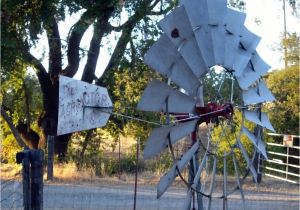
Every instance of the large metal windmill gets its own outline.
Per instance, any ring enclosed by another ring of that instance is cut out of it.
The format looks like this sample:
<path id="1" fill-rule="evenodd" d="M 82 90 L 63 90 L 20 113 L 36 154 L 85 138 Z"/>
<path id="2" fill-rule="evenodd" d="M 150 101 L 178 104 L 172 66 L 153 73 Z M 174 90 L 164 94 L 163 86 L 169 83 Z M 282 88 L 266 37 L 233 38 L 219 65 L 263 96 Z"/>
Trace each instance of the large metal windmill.
<path id="1" fill-rule="evenodd" d="M 169 148 L 173 158 L 174 164 L 159 181 L 157 189 L 157 198 L 161 197 L 178 175 L 186 183 L 188 190 L 184 209 L 190 209 L 196 206 L 200 209 L 204 209 L 204 203 L 206 203 L 206 209 L 210 209 L 214 193 L 215 176 L 217 169 L 217 154 L 219 142 L 225 139 L 221 135 L 218 140 L 213 140 L 209 134 L 207 139 L 201 139 L 197 134 L 201 123 L 207 123 L 210 131 L 217 126 L 220 121 L 227 126 L 233 125 L 233 114 L 240 112 L 243 117 L 233 145 L 228 142 L 230 149 L 222 157 L 223 165 L 223 195 L 218 197 L 223 200 L 223 209 L 228 209 L 227 197 L 236 190 L 240 190 L 242 200 L 244 200 L 241 178 L 251 172 L 255 181 L 257 180 L 257 171 L 253 164 L 253 157 L 246 152 L 241 140 L 242 135 L 246 136 L 254 145 L 254 153 L 267 158 L 265 144 L 262 138 L 262 127 L 274 131 L 266 113 L 261 111 L 261 103 L 269 101 L 274 101 L 274 97 L 267 87 L 262 77 L 270 68 L 256 52 L 256 47 L 261 39 L 243 25 L 247 14 L 228 8 L 226 0 L 182 0 L 179 7 L 166 16 L 159 24 L 164 33 L 158 39 L 145 55 L 144 62 L 153 69 L 169 79 L 172 85 L 154 79 L 146 88 L 138 105 L 139 110 L 164 113 L 166 117 L 166 125 L 154 129 L 150 135 L 145 146 L 144 158 L 149 159 Z M 203 86 L 201 81 L 211 70 L 216 65 L 223 67 L 224 73 L 229 75 L 236 81 L 242 92 L 242 98 L 243 104 L 234 104 L 232 98 L 221 105 L 216 96 L 208 103 L 204 103 L 203 96 Z M 187 136 L 191 138 L 191 147 L 180 158 L 174 157 L 173 144 Z M 232 160 L 235 170 L 237 185 L 235 189 L 227 189 L 227 166 L 228 159 Z M 235 155 L 235 150 L 240 150 L 247 163 L 245 173 L 241 174 Z M 210 174 L 208 187 L 202 185 L 204 172 Z M 189 179 L 185 180 L 181 173 L 185 167 L 189 167 Z M 246 125 L 247 121 L 257 126 L 252 132 Z M 197 204 L 193 206 L 193 201 L 197 195 Z M 207 202 L 203 202 L 206 198 Z"/>

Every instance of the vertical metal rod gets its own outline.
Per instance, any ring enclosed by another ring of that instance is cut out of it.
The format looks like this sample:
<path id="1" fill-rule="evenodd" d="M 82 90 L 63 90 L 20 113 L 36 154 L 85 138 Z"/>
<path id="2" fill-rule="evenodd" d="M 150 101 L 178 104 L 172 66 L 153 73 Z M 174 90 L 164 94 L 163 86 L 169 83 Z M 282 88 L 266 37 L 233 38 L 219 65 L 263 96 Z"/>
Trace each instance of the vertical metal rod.
<path id="1" fill-rule="evenodd" d="M 243 204 L 243 210 L 245 210 L 245 200 L 243 191 L 242 186 L 240 181 L 240 177 L 239 170 L 237 165 L 237 161 L 234 152 L 232 155 L 234 166 L 235 173 L 238 187 L 240 192 Z"/>
<path id="2" fill-rule="evenodd" d="M 223 210 L 228 210 L 227 195 L 227 156 L 226 152 L 224 152 L 223 165 L 223 175 L 224 173 L 223 177 L 224 175 L 223 186 L 223 197 L 224 195 L 223 202 Z"/>
<path id="3" fill-rule="evenodd" d="M 136 205 L 137 189 L 137 182 L 138 172 L 138 168 L 139 152 L 139 146 L 140 140 L 138 137 L 137 141 L 136 152 L 136 166 L 135 177 L 135 181 L 134 196 L 134 206 L 133 210 L 136 210 Z"/>
<path id="4" fill-rule="evenodd" d="M 215 177 L 217 166 L 217 160 L 216 156 L 213 156 L 214 159 L 212 172 L 210 185 L 209 192 L 209 199 L 208 201 L 207 210 L 210 210 L 211 209 L 212 195 L 214 187 Z"/>
<path id="5" fill-rule="evenodd" d="M 234 78 L 231 78 L 232 82 L 231 83 L 231 92 L 230 99 L 230 103 L 233 103 L 234 87 Z"/>
<path id="6" fill-rule="evenodd" d="M 47 163 L 47 180 L 53 180 L 53 167 L 54 151 L 54 136 L 50 136 L 50 134 L 47 139 L 48 154 Z"/>
<path id="7" fill-rule="evenodd" d="M 118 172 L 119 172 L 118 176 L 120 176 L 117 178 L 121 179 L 121 157 L 120 153 L 121 147 L 120 142 L 121 144 L 120 135 L 118 138 L 119 142 L 117 143 L 119 143 L 118 148 L 118 159 L 119 165 L 118 163 L 119 168 Z"/>
<path id="8" fill-rule="evenodd" d="M 289 157 L 289 147 L 287 147 L 287 154 L 286 159 L 287 157 L 286 166 L 286 177 L 285 177 L 287 180 L 288 176 L 288 171 Z"/>

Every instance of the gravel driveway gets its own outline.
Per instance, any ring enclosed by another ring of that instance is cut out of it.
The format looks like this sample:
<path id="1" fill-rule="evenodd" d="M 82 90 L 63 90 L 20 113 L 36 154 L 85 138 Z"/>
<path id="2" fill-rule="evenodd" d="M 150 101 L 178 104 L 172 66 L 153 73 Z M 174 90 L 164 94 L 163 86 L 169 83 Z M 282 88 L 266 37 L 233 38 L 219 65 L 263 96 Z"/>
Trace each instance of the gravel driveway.
<path id="1" fill-rule="evenodd" d="M 79 209 L 86 210 L 90 209 L 109 210 L 126 210 L 133 209 L 133 192 L 134 186 L 131 184 L 117 186 L 108 184 L 104 186 L 100 186 L 93 184 L 83 184 L 79 185 L 71 184 L 45 184 L 44 189 L 44 209 Z M 245 190 L 246 202 L 246 209 L 251 210 L 299 210 L 299 190 L 293 186 L 293 191 L 288 188 L 281 188 L 277 190 L 268 190 L 257 188 L 250 189 Z M 158 201 L 156 198 L 156 190 L 155 186 L 138 186 L 137 203 L 137 210 L 177 210 L 181 209 L 184 202 L 185 194 L 185 189 L 176 187 L 171 187 Z M 1 191 L 1 209 L 22 209 L 22 185 L 18 182 L 10 183 L 12 184 Z M 236 192 L 229 197 L 228 205 L 230 210 L 238 210 L 242 209 L 242 204 L 239 193 Z M 212 209 L 222 209 L 222 200 L 215 199 L 212 204 Z"/>

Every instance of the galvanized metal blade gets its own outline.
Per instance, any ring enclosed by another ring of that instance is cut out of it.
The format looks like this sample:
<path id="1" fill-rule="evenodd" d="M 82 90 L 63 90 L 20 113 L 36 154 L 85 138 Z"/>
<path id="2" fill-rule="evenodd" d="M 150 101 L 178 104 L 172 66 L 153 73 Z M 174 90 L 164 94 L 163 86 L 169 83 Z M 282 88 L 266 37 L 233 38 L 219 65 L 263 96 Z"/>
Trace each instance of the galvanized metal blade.
<path id="1" fill-rule="evenodd" d="M 241 89 L 246 90 L 248 89 L 248 87 L 255 83 L 258 79 L 266 73 L 270 68 L 270 66 L 255 52 L 252 57 L 250 61 L 243 72 L 240 77 L 237 77 L 237 80 L 239 85 Z"/>
<path id="2" fill-rule="evenodd" d="M 244 26 L 243 25 L 246 17 L 245 13 L 239 12 L 231 9 L 227 9 L 227 12 L 225 26 L 226 33 L 225 40 L 225 51 L 224 66 L 228 69 L 236 70 L 234 64 L 236 59 L 240 59 L 239 56 L 239 45 L 241 37 L 242 32 L 244 28 Z"/>
<path id="3" fill-rule="evenodd" d="M 173 89 L 173 88 L 162 82 L 157 80 L 152 80 L 145 90 L 139 103 L 137 107 L 138 110 L 158 112 L 165 112 L 168 105 L 168 112 L 179 113 L 194 113 L 196 102 L 192 97 Z"/>
<path id="4" fill-rule="evenodd" d="M 236 59 L 236 61 L 234 64 L 234 74 L 236 77 L 240 77 L 245 69 L 251 58 L 255 52 L 255 50 L 260 40 L 260 37 L 259 37 L 250 31 L 244 26 L 243 25 L 243 30 L 242 32 L 238 50 L 240 59 Z"/>
<path id="5" fill-rule="evenodd" d="M 251 87 L 247 90 L 242 91 L 243 100 L 245 105 L 262 103 L 265 102 L 270 101 L 274 101 L 275 99 L 275 98 L 271 92 L 270 92 L 265 83 L 262 79 L 261 82 L 260 80 L 257 86 Z"/>
<path id="6" fill-rule="evenodd" d="M 189 93 L 189 95 L 196 96 L 197 90 L 200 85 L 198 78 L 194 74 L 168 37 L 163 33 L 161 36 L 147 52 L 144 58 L 144 61 L 149 67 L 163 75 L 169 78 L 175 83 L 185 90 Z"/>
<path id="7" fill-rule="evenodd" d="M 162 127 L 153 129 L 150 135 L 146 142 L 144 150 L 144 160 L 149 159 L 160 153 L 162 151 L 168 147 L 168 137 L 170 132 L 172 128 L 170 127 Z"/>
<path id="8" fill-rule="evenodd" d="M 188 135 L 194 131 L 198 120 L 194 120 L 188 122 L 177 124 L 179 125 L 165 127 L 155 128 L 151 133 L 148 139 L 147 140 L 144 151 L 144 159 L 149 159 L 153 157 L 161 152 L 165 149 L 166 149 L 168 145 L 169 137 L 172 144 L 176 143 L 177 141 Z"/>
<path id="9" fill-rule="evenodd" d="M 197 41 L 197 44 L 206 63 L 208 67 L 213 67 L 216 63 L 215 59 L 217 59 L 215 54 L 220 55 L 220 57 L 223 57 L 223 59 L 219 58 L 219 60 L 224 60 L 224 47 L 216 48 L 218 49 L 214 50 L 217 43 L 218 43 L 222 44 L 220 46 L 224 45 L 225 34 L 221 32 L 219 34 L 224 36 L 224 39 L 220 42 L 219 43 L 217 37 L 219 36 L 213 35 L 216 36 L 215 41 L 214 40 L 212 34 L 214 34 L 212 30 L 219 30 L 219 27 L 215 28 L 207 25 L 202 25 L 204 26 L 199 27 L 194 30 L 195 37 Z M 220 63 L 221 65 L 221 61 L 219 61 Z"/>
<path id="10" fill-rule="evenodd" d="M 180 5 L 184 5 L 185 8 L 189 17 L 190 22 L 193 28 L 201 26 L 208 23 L 209 21 L 209 17 L 208 13 L 209 9 L 208 8 L 207 1 L 205 0 L 200 0 L 202 1 L 196 0 L 180 0 Z"/>
<path id="11" fill-rule="evenodd" d="M 266 148 L 264 144 L 261 139 L 258 138 L 245 127 L 243 127 L 242 130 L 243 132 L 248 138 L 261 153 L 266 159 L 268 159 L 266 151 Z"/>
<path id="12" fill-rule="evenodd" d="M 187 163 L 193 156 L 198 149 L 199 147 L 199 142 L 197 142 L 181 157 L 182 158 L 178 160 L 166 174 L 162 177 L 161 178 L 157 187 L 157 198 L 160 198 L 163 194 L 168 188 L 174 180 L 178 174 L 177 170 L 182 171 L 184 167 Z"/>
<path id="13" fill-rule="evenodd" d="M 268 102 L 274 101 L 276 100 L 274 96 L 271 92 L 266 85 L 266 83 L 262 80 L 261 80 L 258 85 L 259 91 L 259 93 L 260 97 L 264 99 L 264 102 L 270 101 Z"/>
<path id="14" fill-rule="evenodd" d="M 237 143 L 239 148 L 247 163 L 247 168 L 249 168 L 251 172 L 256 183 L 257 183 L 257 173 L 247 153 L 245 149 L 240 140 L 237 140 Z"/>
<path id="15" fill-rule="evenodd" d="M 173 12 L 168 15 L 162 20 L 161 20 L 159 24 L 162 29 L 177 48 L 180 53 L 184 58 L 187 63 L 195 75 L 199 78 L 207 72 L 210 71 L 202 56 L 201 52 L 198 47 L 196 40 L 194 36 L 193 30 L 187 15 L 184 7 L 182 6 L 177 8 Z"/>
<path id="16" fill-rule="evenodd" d="M 234 166 L 235 175 L 236 177 L 237 185 L 239 189 L 241 196 L 243 204 L 243 209 L 245 210 L 245 200 L 244 193 L 242 187 L 242 185 L 240 181 L 240 176 L 239 169 L 238 167 L 236 158 L 234 153 L 232 153 L 233 162 Z"/>
<path id="17" fill-rule="evenodd" d="M 254 53 L 261 39 L 262 38 L 258 36 L 252 32 L 246 27 L 244 27 L 244 29 L 241 35 L 241 39 L 240 42 L 242 46 L 246 51 L 250 53 Z"/>
<path id="18" fill-rule="evenodd" d="M 265 112 L 258 113 L 257 111 L 246 111 L 248 110 L 244 111 L 245 117 L 248 120 L 270 130 L 274 132 L 276 132 L 275 131 L 269 120 L 269 119 L 267 115 Z"/>
<path id="19" fill-rule="evenodd" d="M 173 126 L 170 132 L 170 139 L 172 144 L 176 143 L 178 140 L 190 134 L 194 131 L 195 131 L 198 120 L 192 120 L 187 122 L 181 123 L 175 126 Z"/>

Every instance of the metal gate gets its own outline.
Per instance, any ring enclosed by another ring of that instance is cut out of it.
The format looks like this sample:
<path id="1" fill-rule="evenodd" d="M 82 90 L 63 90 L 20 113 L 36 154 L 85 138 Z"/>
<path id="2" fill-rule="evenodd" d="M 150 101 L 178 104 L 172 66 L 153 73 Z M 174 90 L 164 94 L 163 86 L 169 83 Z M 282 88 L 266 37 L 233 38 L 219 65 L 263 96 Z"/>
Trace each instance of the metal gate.
<path id="1" fill-rule="evenodd" d="M 262 166 L 263 172 L 264 170 L 264 175 L 285 181 L 287 182 L 299 184 L 300 176 L 300 155 L 299 136 L 295 135 L 278 134 L 272 133 L 267 134 L 279 142 L 279 139 L 282 139 L 282 144 L 277 143 L 273 143 L 267 142 L 267 151 L 269 159 L 267 160 L 263 160 L 264 162 Z"/>

